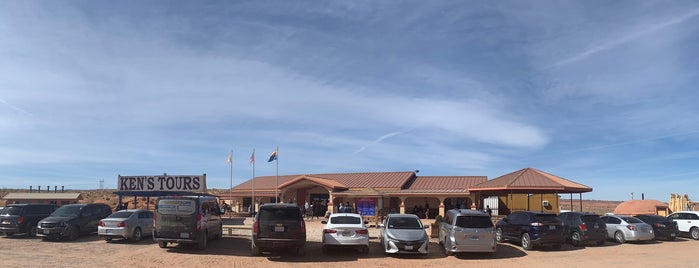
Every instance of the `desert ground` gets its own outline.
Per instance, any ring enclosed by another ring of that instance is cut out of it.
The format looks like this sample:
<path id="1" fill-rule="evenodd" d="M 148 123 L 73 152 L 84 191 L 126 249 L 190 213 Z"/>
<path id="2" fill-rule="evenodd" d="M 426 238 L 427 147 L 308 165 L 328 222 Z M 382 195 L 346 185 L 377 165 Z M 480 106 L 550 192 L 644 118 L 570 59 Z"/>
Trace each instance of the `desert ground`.
<path id="1" fill-rule="evenodd" d="M 198 250 L 192 247 L 181 247 L 172 245 L 166 249 L 161 249 L 149 238 L 136 243 L 118 240 L 109 243 L 98 239 L 96 235 L 83 236 L 76 241 L 49 242 L 33 237 L 0 237 L 0 249 L 3 267 L 202 267 L 362 267 L 461 267 L 466 266 L 489 267 L 690 267 L 699 267 L 695 257 L 699 242 L 686 238 L 680 238 L 675 241 L 656 241 L 648 243 L 639 243 L 617 244 L 611 241 L 602 246 L 590 246 L 577 248 L 567 245 L 559 250 L 544 247 L 533 251 L 525 251 L 516 243 L 502 243 L 495 254 L 461 254 L 446 257 L 435 239 L 431 240 L 429 256 L 415 256 L 409 255 L 387 256 L 381 251 L 378 238 L 379 229 L 370 228 L 371 246 L 369 254 L 360 253 L 353 250 L 338 250 L 323 254 L 320 246 L 322 225 L 318 219 L 307 221 L 308 242 L 305 256 L 296 256 L 286 252 L 271 253 L 255 257 L 250 253 L 250 230 L 237 230 L 231 235 L 226 234 L 220 241 L 211 241 L 207 250 Z M 243 223 L 249 226 L 252 220 L 248 217 Z"/>

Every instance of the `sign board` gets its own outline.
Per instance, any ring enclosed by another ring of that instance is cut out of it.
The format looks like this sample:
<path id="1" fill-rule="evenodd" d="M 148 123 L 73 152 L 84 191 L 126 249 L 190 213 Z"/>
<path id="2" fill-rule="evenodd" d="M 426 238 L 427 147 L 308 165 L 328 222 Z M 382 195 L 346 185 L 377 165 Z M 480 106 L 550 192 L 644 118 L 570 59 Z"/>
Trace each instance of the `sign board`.
<path id="1" fill-rule="evenodd" d="M 356 207 L 356 211 L 363 216 L 376 216 L 376 210 L 377 198 L 356 198 L 355 201 Z"/>
<path id="2" fill-rule="evenodd" d="M 206 191 L 206 174 L 200 175 L 174 175 L 162 174 L 164 175 L 146 176 L 118 176 L 118 191 L 183 191 L 202 192 Z"/>

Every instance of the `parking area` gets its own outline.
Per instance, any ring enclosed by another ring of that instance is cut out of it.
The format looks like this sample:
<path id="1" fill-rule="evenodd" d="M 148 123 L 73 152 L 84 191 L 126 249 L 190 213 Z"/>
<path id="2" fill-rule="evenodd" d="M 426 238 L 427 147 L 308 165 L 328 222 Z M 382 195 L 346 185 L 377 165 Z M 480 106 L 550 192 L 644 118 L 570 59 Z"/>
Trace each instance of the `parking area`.
<path id="1" fill-rule="evenodd" d="M 686 267 L 695 266 L 695 256 L 699 241 L 683 238 L 671 242 L 661 241 L 646 243 L 629 243 L 620 245 L 610 241 L 602 246 L 592 246 L 577 248 L 567 245 L 559 250 L 544 248 L 532 251 L 523 251 L 519 245 L 510 243 L 499 244 L 498 251 L 494 254 L 462 254 L 446 257 L 434 238 L 430 245 L 430 253 L 427 257 L 406 255 L 386 256 L 381 250 L 378 240 L 378 229 L 371 228 L 369 232 L 372 238 L 369 255 L 350 250 L 335 250 L 325 254 L 321 253 L 320 241 L 323 225 L 318 221 L 309 221 L 307 225 L 308 242 L 305 256 L 296 256 L 290 253 L 276 253 L 255 257 L 251 256 L 249 234 L 240 232 L 225 236 L 219 241 L 211 241 L 207 250 L 198 250 L 192 247 L 173 247 L 161 250 L 150 238 L 136 243 L 116 240 L 110 243 L 97 239 L 96 235 L 84 236 L 75 241 L 67 242 L 48 242 L 32 237 L 0 237 L 0 250 L 3 254 L 2 258 L 4 267 L 27 265 L 34 267 L 236 267 L 423 267 L 460 267 L 465 265 L 483 267 L 647 267 L 655 266 L 664 267 Z"/>

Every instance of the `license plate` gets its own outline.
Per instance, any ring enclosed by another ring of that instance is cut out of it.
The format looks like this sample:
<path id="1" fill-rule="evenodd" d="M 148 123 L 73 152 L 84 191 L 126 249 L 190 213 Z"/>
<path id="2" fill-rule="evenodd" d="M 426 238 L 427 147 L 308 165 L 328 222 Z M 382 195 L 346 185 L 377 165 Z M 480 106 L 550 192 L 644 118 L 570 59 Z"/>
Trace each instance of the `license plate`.
<path id="1" fill-rule="evenodd" d="M 598 229 L 599 227 L 596 223 L 593 227 L 593 228 Z"/>
<path id="2" fill-rule="evenodd" d="M 50 230 L 46 229 L 42 231 L 44 232 L 42 233 L 46 234 L 50 234 Z"/>
<path id="3" fill-rule="evenodd" d="M 671 233 L 670 235 L 671 237 L 675 237 L 676 235 L 676 233 Z"/>
<path id="4" fill-rule="evenodd" d="M 554 225 L 550 225 L 549 228 L 549 230 L 555 230 L 556 228 L 556 226 Z"/>
<path id="5" fill-rule="evenodd" d="M 284 232 L 284 228 L 285 230 L 284 226 L 275 226 L 274 229 L 275 232 Z"/>
<path id="6" fill-rule="evenodd" d="M 405 248 L 405 250 L 412 250 L 413 248 L 413 246 L 411 245 L 406 245 Z"/>
<path id="7" fill-rule="evenodd" d="M 110 229 L 106 229 L 106 233 L 112 233 L 112 230 Z"/>
<path id="8" fill-rule="evenodd" d="M 190 233 L 181 233 L 180 236 L 180 238 L 188 238 L 190 237 L 189 234 Z"/>
<path id="9" fill-rule="evenodd" d="M 340 234 L 343 236 L 351 236 L 351 232 L 347 231 L 343 232 Z"/>

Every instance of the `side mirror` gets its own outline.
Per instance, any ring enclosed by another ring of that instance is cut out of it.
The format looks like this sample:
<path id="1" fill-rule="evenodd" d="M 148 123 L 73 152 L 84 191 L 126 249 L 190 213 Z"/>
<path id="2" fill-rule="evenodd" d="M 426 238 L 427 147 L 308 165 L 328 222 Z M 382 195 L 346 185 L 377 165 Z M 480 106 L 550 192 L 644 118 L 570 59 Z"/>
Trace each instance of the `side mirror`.
<path id="1" fill-rule="evenodd" d="M 379 226 L 381 228 L 385 228 L 385 225 L 382 223 L 380 223 Z"/>

